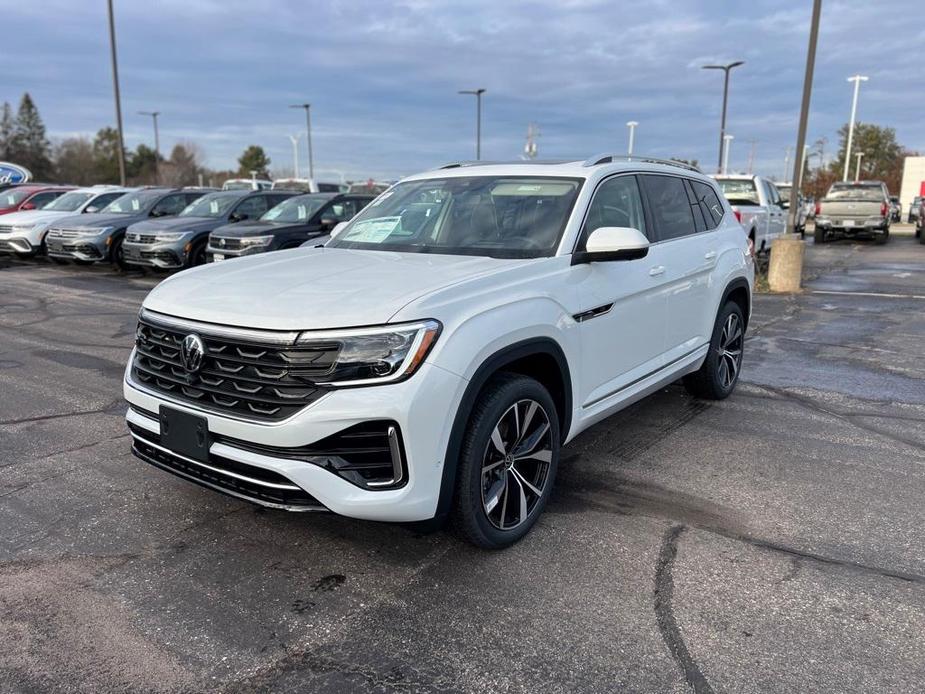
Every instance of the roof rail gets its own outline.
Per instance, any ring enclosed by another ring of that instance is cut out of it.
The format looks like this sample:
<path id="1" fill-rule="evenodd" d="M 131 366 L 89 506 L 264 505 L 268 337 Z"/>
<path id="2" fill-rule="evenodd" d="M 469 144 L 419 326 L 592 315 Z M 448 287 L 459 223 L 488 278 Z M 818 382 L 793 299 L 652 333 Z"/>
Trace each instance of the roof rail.
<path id="1" fill-rule="evenodd" d="M 575 160 L 562 159 L 564 160 L 512 160 L 486 161 L 482 160 L 474 161 L 456 161 L 447 163 L 436 168 L 436 170 L 439 170 L 474 166 L 497 165 L 553 165 L 570 163 Z"/>
<path id="2" fill-rule="evenodd" d="M 605 153 L 593 156 L 584 162 L 583 166 L 589 167 L 607 163 L 612 163 L 618 161 L 636 161 L 674 166 L 699 173 L 703 173 L 699 167 L 679 161 L 642 155 L 636 155 L 614 154 Z"/>

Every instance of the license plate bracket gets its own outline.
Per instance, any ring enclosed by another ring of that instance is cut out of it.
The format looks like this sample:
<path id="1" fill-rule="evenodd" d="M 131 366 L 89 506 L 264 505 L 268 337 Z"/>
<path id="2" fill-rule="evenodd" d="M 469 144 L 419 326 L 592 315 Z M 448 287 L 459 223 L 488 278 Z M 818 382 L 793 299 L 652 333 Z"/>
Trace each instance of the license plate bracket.
<path id="1" fill-rule="evenodd" d="M 850 219 L 844 219 L 843 222 L 844 227 L 849 228 L 854 226 L 855 224 L 854 220 Z"/>
<path id="2" fill-rule="evenodd" d="M 204 417 L 167 407 L 162 405 L 159 410 L 160 432 L 160 442 L 162 446 L 180 455 L 202 462 L 208 462 L 210 439 L 208 428 L 208 420 Z"/>
<path id="3" fill-rule="evenodd" d="M 217 262 L 225 260 L 225 256 L 224 254 L 214 253 L 213 256 L 213 261 Z"/>

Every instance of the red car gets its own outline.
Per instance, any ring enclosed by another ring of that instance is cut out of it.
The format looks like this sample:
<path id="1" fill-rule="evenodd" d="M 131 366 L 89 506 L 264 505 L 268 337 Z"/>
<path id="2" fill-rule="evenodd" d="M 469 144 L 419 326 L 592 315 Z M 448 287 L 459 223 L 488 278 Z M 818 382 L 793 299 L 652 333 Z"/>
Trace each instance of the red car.
<path id="1" fill-rule="evenodd" d="M 0 190 L 0 215 L 20 211 L 40 209 L 64 193 L 74 188 L 69 186 L 56 186 L 44 184 L 22 184 Z"/>

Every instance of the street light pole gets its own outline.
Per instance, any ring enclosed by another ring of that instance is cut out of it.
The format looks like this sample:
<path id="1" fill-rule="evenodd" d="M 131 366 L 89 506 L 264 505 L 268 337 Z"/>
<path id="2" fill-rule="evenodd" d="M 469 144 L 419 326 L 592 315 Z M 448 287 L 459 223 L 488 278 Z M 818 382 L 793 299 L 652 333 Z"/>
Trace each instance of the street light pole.
<path id="1" fill-rule="evenodd" d="M 311 104 L 307 103 L 290 105 L 289 108 L 301 108 L 305 109 L 306 121 L 307 145 L 309 162 L 309 178 L 314 181 L 313 155 L 312 146 L 310 112 Z"/>
<path id="2" fill-rule="evenodd" d="M 725 135 L 728 96 L 729 78 L 730 71 L 736 67 L 743 65 L 745 61 L 734 61 L 734 62 L 722 65 L 708 65 L 702 66 L 702 69 L 724 70 L 724 84 L 723 99 L 721 121 L 719 148 L 718 171 L 723 171 L 723 155 L 725 143 L 724 137 Z"/>
<path id="3" fill-rule="evenodd" d="M 159 183 L 159 166 L 160 154 L 159 143 L 158 120 L 157 120 L 160 113 L 156 111 L 152 112 L 140 111 L 139 115 L 151 116 L 153 120 L 155 148 L 155 182 Z"/>
<path id="4" fill-rule="evenodd" d="M 481 136 L 481 106 L 482 94 L 488 91 L 484 88 L 479 88 L 472 90 L 460 90 L 458 93 L 462 95 L 475 95 L 477 103 L 476 144 L 476 160 L 480 160 Z"/>
<path id="5" fill-rule="evenodd" d="M 126 172 L 121 104 L 117 63 L 117 54 L 114 21 L 113 3 L 112 0 L 107 0 L 109 28 L 111 51 L 111 58 L 115 105 L 118 140 L 118 160 L 120 179 L 120 184 L 125 187 L 126 181 Z"/>
<path id="6" fill-rule="evenodd" d="M 721 173 L 726 174 L 728 170 L 729 153 L 731 142 L 734 138 L 732 134 L 723 135 L 724 148 L 723 146 L 723 156 L 721 164 Z"/>
<path id="7" fill-rule="evenodd" d="M 635 130 L 639 123 L 635 121 L 630 121 L 626 123 L 629 129 L 628 156 L 632 155 L 634 146 L 634 142 Z"/>
<path id="8" fill-rule="evenodd" d="M 847 143 L 846 144 L 844 173 L 843 174 L 843 181 L 847 181 L 848 177 L 850 162 L 850 158 L 852 150 L 853 134 L 855 124 L 860 82 L 869 80 L 869 77 L 857 74 L 847 79 L 850 82 L 854 82 L 854 88 Z"/>
<path id="9" fill-rule="evenodd" d="M 856 182 L 860 180 L 860 174 L 861 160 L 864 155 L 864 152 L 857 152 L 855 155 L 857 160 L 856 167 L 856 171 L 855 180 Z"/>

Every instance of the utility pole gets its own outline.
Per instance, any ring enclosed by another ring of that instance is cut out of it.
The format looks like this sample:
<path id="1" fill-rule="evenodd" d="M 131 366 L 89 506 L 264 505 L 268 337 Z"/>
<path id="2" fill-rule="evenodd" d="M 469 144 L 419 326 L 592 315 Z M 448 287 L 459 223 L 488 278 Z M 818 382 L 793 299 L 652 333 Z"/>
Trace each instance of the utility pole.
<path id="1" fill-rule="evenodd" d="M 480 160 L 481 132 L 481 110 L 482 96 L 487 90 L 484 88 L 478 88 L 473 90 L 460 90 L 458 93 L 462 95 L 472 95 L 476 96 L 477 106 L 476 141 L 476 161 Z"/>
<path id="2" fill-rule="evenodd" d="M 743 65 L 745 61 L 737 61 L 723 65 L 708 65 L 702 66 L 702 69 L 724 70 L 724 85 L 722 109 L 720 135 L 719 148 L 718 171 L 723 171 L 723 156 L 725 144 L 725 137 L 727 106 L 728 98 L 729 76 L 730 71 L 736 67 Z"/>
<path id="3" fill-rule="evenodd" d="M 857 107 L 860 83 L 869 79 L 869 77 L 857 74 L 847 79 L 850 82 L 854 82 L 854 88 L 847 143 L 846 142 L 845 163 L 843 177 L 843 181 L 847 181 L 848 177 L 850 162 L 850 157 L 852 153 L 853 133 L 855 125 Z"/>
<path id="4" fill-rule="evenodd" d="M 299 167 L 298 148 L 298 144 L 300 137 L 299 133 L 294 135 L 290 135 L 288 136 L 292 144 L 293 148 L 294 173 L 294 177 L 297 178 L 299 177 Z"/>
<path id="5" fill-rule="evenodd" d="M 635 130 L 639 123 L 635 121 L 628 121 L 626 124 L 629 129 L 628 156 L 631 156 L 633 153 L 635 134 Z"/>
<path id="6" fill-rule="evenodd" d="M 306 121 L 307 145 L 309 162 L 309 178 L 314 180 L 313 155 L 312 146 L 310 113 L 311 103 L 304 103 L 302 104 L 290 105 L 289 108 L 301 108 L 305 109 Z"/>
<path id="7" fill-rule="evenodd" d="M 856 165 L 856 171 L 855 180 L 856 182 L 860 180 L 861 160 L 864 155 L 864 152 L 856 152 L 855 154 L 857 162 Z"/>
<path id="8" fill-rule="evenodd" d="M 747 166 L 747 171 L 748 175 L 752 175 L 753 171 L 756 149 L 757 139 L 751 139 L 747 141 L 750 143 L 750 147 Z"/>
<path id="9" fill-rule="evenodd" d="M 160 153 L 159 144 L 158 117 L 161 113 L 156 111 L 152 112 L 140 111 L 139 115 L 151 116 L 153 120 L 154 130 L 155 154 L 155 183 L 159 183 L 159 167 Z"/>
<path id="10" fill-rule="evenodd" d="M 731 147 L 731 141 L 735 138 L 731 133 L 723 136 L 724 147 L 723 148 L 723 156 L 721 164 L 721 173 L 725 175 L 728 171 L 729 151 Z"/>
<path id="11" fill-rule="evenodd" d="M 111 58 L 115 105 L 118 138 L 118 159 L 120 178 L 120 185 L 126 186 L 126 171 L 123 130 L 117 62 L 117 54 L 114 21 L 113 3 L 112 0 L 107 0 L 109 28 L 111 51 Z"/>

